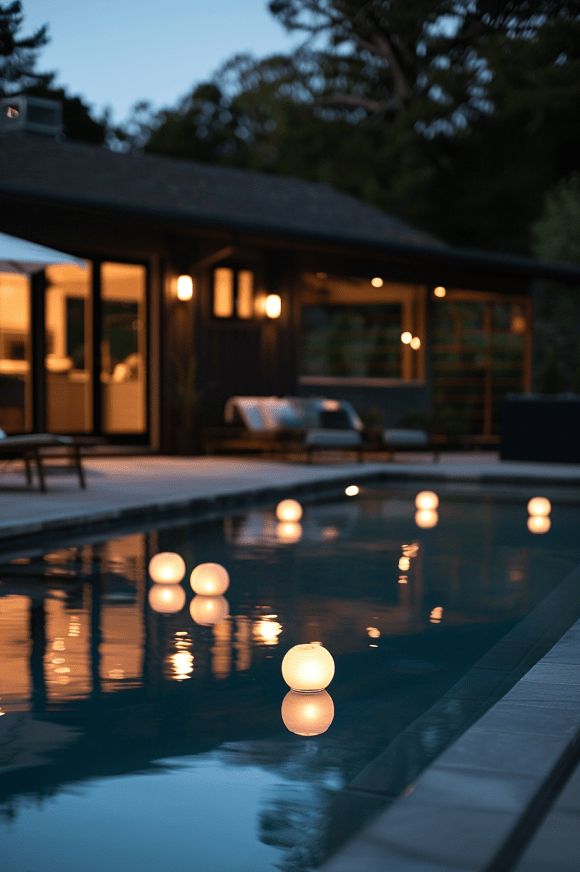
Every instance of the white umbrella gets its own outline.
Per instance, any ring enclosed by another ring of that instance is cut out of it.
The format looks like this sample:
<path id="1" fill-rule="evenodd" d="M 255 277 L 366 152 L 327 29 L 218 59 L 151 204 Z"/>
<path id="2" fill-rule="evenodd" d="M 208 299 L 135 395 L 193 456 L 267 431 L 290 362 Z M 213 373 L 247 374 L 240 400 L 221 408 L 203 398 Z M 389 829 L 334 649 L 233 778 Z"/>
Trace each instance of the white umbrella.
<path id="1" fill-rule="evenodd" d="M 29 275 L 49 265 L 60 264 L 73 264 L 82 267 L 86 266 L 83 261 L 64 253 L 23 239 L 0 233 L 0 272 L 19 273 Z"/>

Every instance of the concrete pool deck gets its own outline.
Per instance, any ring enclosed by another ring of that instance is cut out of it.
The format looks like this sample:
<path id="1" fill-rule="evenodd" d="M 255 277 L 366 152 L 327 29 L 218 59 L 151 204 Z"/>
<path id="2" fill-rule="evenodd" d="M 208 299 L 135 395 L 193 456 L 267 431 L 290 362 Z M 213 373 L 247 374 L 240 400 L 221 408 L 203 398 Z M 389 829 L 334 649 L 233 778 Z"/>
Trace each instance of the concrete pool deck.
<path id="1" fill-rule="evenodd" d="M 520 872 L 565 872 L 579 869 L 580 839 L 580 622 L 567 629 L 576 618 L 568 604 L 579 599 L 580 569 L 549 596 L 541 621 L 532 613 L 524 631 L 534 634 L 550 633 L 551 649 L 490 709 L 423 772 L 408 795 L 396 801 L 327 863 L 327 872 L 371 872 L 387 868 L 404 872 L 442 872 L 446 870 L 516 870 Z M 244 506 L 258 499 L 277 499 L 287 494 L 335 493 L 347 483 L 385 482 L 477 488 L 481 484 L 523 488 L 531 495 L 556 492 L 576 501 L 580 482 L 580 466 L 500 462 L 494 454 L 445 454 L 439 463 L 432 463 L 429 456 L 399 456 L 397 462 L 335 463 L 303 464 L 260 459 L 197 457 L 93 457 L 86 460 L 88 490 L 80 490 L 73 475 L 50 473 L 46 495 L 25 487 L 23 474 L 16 464 L 0 471 L 0 551 L 24 549 L 35 540 L 166 517 L 187 512 L 202 516 Z M 481 679 L 500 666 L 493 662 L 478 665 Z M 518 652 L 517 639 L 505 641 L 511 657 Z M 369 777 L 380 778 L 380 758 Z M 383 761 L 388 766 L 388 748 Z"/>

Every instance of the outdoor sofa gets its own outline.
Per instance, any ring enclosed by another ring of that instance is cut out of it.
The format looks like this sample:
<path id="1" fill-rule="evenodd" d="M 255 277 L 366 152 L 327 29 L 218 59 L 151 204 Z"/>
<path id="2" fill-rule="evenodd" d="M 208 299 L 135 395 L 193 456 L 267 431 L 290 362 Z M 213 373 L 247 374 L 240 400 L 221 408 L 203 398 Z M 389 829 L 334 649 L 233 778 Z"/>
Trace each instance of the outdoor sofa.
<path id="1" fill-rule="evenodd" d="M 255 451 L 271 454 L 288 454 L 298 450 L 305 452 L 311 461 L 315 452 L 329 450 L 355 452 L 360 462 L 363 458 L 364 443 L 363 434 L 363 423 L 350 403 L 340 400 L 317 398 L 289 397 L 234 396 L 227 401 L 224 413 L 225 427 L 207 430 L 205 436 L 205 447 L 207 454 L 222 451 Z"/>
<path id="2" fill-rule="evenodd" d="M 79 443 L 71 437 L 51 434 L 30 434 L 11 436 L 5 435 L 0 429 L 0 462 L 14 460 L 21 460 L 24 464 L 28 486 L 33 484 L 32 471 L 33 463 L 36 469 L 41 492 L 46 492 L 45 462 L 50 459 L 65 457 L 69 462 L 69 466 L 75 469 L 78 476 L 80 487 L 84 489 L 86 485 L 81 456 Z"/>

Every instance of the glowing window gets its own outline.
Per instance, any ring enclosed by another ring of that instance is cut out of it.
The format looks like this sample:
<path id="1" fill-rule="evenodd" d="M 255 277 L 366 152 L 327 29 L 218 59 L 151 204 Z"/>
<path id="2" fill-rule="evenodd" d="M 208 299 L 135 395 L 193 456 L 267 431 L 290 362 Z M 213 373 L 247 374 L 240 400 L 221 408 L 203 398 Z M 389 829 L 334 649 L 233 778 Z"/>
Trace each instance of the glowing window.
<path id="1" fill-rule="evenodd" d="M 234 308 L 234 273 L 232 269 L 228 268 L 217 268 L 214 273 L 213 313 L 215 317 L 228 318 L 233 316 Z"/>

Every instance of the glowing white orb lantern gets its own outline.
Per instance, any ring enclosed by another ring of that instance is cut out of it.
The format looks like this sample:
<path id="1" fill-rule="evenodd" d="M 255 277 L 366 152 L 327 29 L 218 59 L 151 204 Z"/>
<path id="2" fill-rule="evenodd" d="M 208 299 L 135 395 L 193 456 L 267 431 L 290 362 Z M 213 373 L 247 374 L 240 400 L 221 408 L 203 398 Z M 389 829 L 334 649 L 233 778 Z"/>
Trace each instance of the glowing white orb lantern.
<path id="1" fill-rule="evenodd" d="M 300 692 L 311 692 L 323 690 L 329 685 L 333 678 L 335 671 L 334 661 L 330 652 L 319 643 L 308 643 L 294 646 L 285 655 L 282 662 L 282 674 L 285 681 L 292 690 Z"/>
<path id="2" fill-rule="evenodd" d="M 350 485 L 345 488 L 345 495 L 350 497 L 355 496 L 357 496 L 360 492 L 360 488 L 356 485 Z"/>
<path id="3" fill-rule="evenodd" d="M 527 505 L 528 511 L 531 516 L 549 516 L 552 507 L 550 502 L 547 498 L 538 496 L 530 499 Z"/>
<path id="4" fill-rule="evenodd" d="M 276 525 L 275 533 L 277 541 L 284 544 L 292 544 L 301 540 L 302 536 L 302 525 L 297 522 L 281 522 Z"/>
<path id="5" fill-rule="evenodd" d="M 277 504 L 276 511 L 276 517 L 280 522 L 287 523 L 296 523 L 301 520 L 303 513 L 303 509 L 301 505 L 297 500 L 291 499 L 286 499 Z"/>
<path id="6" fill-rule="evenodd" d="M 290 690 L 286 695 L 282 703 L 281 712 L 283 723 L 290 732 L 300 736 L 312 736 L 319 735 L 327 731 L 334 718 L 334 706 L 332 698 L 328 692 L 324 690 L 315 693 L 305 694 Z"/>
<path id="7" fill-rule="evenodd" d="M 228 589 L 230 581 L 228 572 L 221 564 L 215 563 L 202 563 L 195 567 L 192 572 L 190 578 L 190 583 L 191 587 L 196 594 L 207 596 L 221 596 Z"/>
<path id="8" fill-rule="evenodd" d="M 548 532 L 551 527 L 551 521 L 548 515 L 532 515 L 528 518 L 527 525 L 529 531 L 534 534 L 543 534 Z"/>
<path id="9" fill-rule="evenodd" d="M 418 527 L 424 529 L 429 529 L 435 527 L 438 522 L 438 512 L 433 509 L 422 509 L 415 512 L 415 522 Z"/>
<path id="10" fill-rule="evenodd" d="M 178 584 L 184 578 L 186 571 L 186 566 L 185 562 L 181 556 L 174 552 L 162 552 L 157 554 L 149 560 L 148 571 L 150 576 L 153 581 L 160 584 Z"/>
<path id="11" fill-rule="evenodd" d="M 151 608 L 155 611 L 162 614 L 173 614 L 179 612 L 184 607 L 186 600 L 186 595 L 183 588 L 174 584 L 154 584 L 150 589 L 148 593 L 148 601 Z"/>
<path id="12" fill-rule="evenodd" d="M 415 502 L 415 506 L 417 510 L 437 510 L 439 503 L 439 497 L 435 492 L 429 491 L 421 491 L 416 495 Z"/>
<path id="13" fill-rule="evenodd" d="M 410 558 L 406 556 L 402 556 L 398 562 L 398 569 L 404 572 L 408 571 L 410 568 L 410 562 L 411 564 Z"/>
<path id="14" fill-rule="evenodd" d="M 212 626 L 225 620 L 229 614 L 229 605 L 227 599 L 222 596 L 208 596 L 196 595 L 192 600 L 190 604 L 190 614 L 194 622 L 201 626 Z"/>

